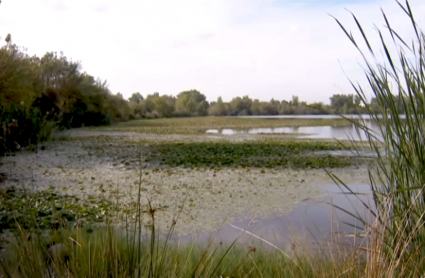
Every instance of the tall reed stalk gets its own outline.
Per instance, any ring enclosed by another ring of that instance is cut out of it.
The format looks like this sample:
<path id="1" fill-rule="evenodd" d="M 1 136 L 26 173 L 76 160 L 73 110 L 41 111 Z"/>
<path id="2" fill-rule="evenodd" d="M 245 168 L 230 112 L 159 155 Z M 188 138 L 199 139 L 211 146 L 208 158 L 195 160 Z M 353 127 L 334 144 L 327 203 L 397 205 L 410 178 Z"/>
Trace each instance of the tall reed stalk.
<path id="1" fill-rule="evenodd" d="M 351 33 L 335 18 L 339 25 L 362 56 L 365 66 L 364 70 L 369 89 L 366 89 L 358 83 L 350 82 L 373 122 L 379 126 L 379 132 L 374 132 L 365 118 L 354 122 L 358 132 L 366 135 L 366 141 L 377 157 L 369 171 L 370 182 L 376 209 L 364 204 L 375 217 L 375 222 L 372 224 L 358 214 L 352 214 L 368 227 L 370 239 L 373 241 L 367 257 L 375 263 L 375 269 L 379 268 L 381 277 L 418 277 L 425 273 L 425 230 L 424 226 L 425 202 L 425 93 L 425 36 L 416 21 L 408 1 L 404 5 L 397 1 L 402 11 L 410 22 L 415 35 L 413 42 L 405 41 L 391 25 L 384 11 L 382 13 L 385 23 L 385 27 L 390 39 L 385 39 L 382 31 L 377 29 L 382 53 L 373 48 L 364 29 L 354 14 L 352 15 L 361 35 L 361 41 L 357 41 Z M 373 105 L 366 97 L 371 91 L 377 105 Z M 351 190 L 348 186 L 336 179 L 346 189 Z M 390 44 L 398 50 L 391 53 Z M 380 52 L 384 57 L 383 61 L 379 61 Z M 365 45 L 366 52 L 361 46 L 362 41 Z M 356 142 L 351 142 L 357 146 Z"/>
<path id="2" fill-rule="evenodd" d="M 18 227 L 15 240 L 6 247 L 7 253 L 0 253 L 0 277 L 228 277 L 423 277 L 425 272 L 425 230 L 424 226 L 425 202 L 424 188 L 425 184 L 425 37 L 415 20 L 411 7 L 407 0 L 405 5 L 397 2 L 410 21 L 416 37 L 412 43 L 407 43 L 392 27 L 384 12 L 382 12 L 392 42 L 397 47 L 397 55 L 392 55 L 382 33 L 378 29 L 378 35 L 386 58 L 385 62 L 378 62 L 377 52 L 371 45 L 360 23 L 353 14 L 354 20 L 370 55 L 366 55 L 351 33 L 336 19 L 342 29 L 364 58 L 366 77 L 377 105 L 372 105 L 367 98 L 367 90 L 357 83 L 352 82 L 353 87 L 372 120 L 380 126 L 377 134 L 371 129 L 367 119 L 353 120 L 359 134 L 364 132 L 370 147 L 378 155 L 369 170 L 370 183 L 376 208 L 364 203 L 376 220 L 371 223 L 360 214 L 350 213 L 366 226 L 369 245 L 366 249 L 366 261 L 358 260 L 356 256 L 323 258 L 303 253 L 289 258 L 278 251 L 272 252 L 234 244 L 224 248 L 210 243 L 205 247 L 194 244 L 181 245 L 169 243 L 178 217 L 174 220 L 165 241 L 159 239 L 155 226 L 155 209 L 149 202 L 149 211 L 152 221 L 152 227 L 147 229 L 150 240 L 142 240 L 142 229 L 146 229 L 141 221 L 142 175 L 140 175 L 136 218 L 132 229 L 118 229 L 110 225 L 90 233 L 81 228 L 52 231 L 48 238 L 39 230 L 27 231 Z M 332 176 L 336 182 L 353 194 L 355 193 L 336 176 Z M 356 142 L 352 141 L 355 147 L 362 148 Z"/>

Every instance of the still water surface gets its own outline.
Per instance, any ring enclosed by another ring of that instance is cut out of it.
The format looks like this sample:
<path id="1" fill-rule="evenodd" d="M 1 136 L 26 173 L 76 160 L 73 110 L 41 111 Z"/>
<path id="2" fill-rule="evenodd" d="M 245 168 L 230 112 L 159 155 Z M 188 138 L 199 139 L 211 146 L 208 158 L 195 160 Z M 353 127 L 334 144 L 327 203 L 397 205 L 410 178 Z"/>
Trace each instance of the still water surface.
<path id="1" fill-rule="evenodd" d="M 278 119 L 282 118 L 283 119 L 312 119 L 338 119 L 343 117 L 353 119 L 357 119 L 361 118 L 368 119 L 370 118 L 370 116 L 366 114 L 364 115 L 341 115 L 343 116 L 337 115 L 268 115 L 260 116 L 262 115 L 248 116 L 237 116 L 235 117 L 242 118 L 263 118 Z"/>
<path id="2" fill-rule="evenodd" d="M 351 195 L 344 194 L 338 186 L 333 184 L 323 187 L 323 195 L 315 199 L 302 201 L 296 208 L 286 215 L 268 218 L 250 219 L 240 219 L 229 225 L 224 226 L 218 233 L 204 235 L 196 239 L 196 241 L 207 242 L 212 236 L 214 241 L 225 244 L 230 244 L 237 239 L 239 243 L 274 249 L 271 246 L 258 238 L 259 237 L 280 248 L 286 251 L 291 251 L 295 245 L 299 244 L 313 251 L 329 250 L 329 244 L 334 244 L 337 242 L 342 246 L 350 247 L 362 245 L 366 245 L 367 241 L 362 241 L 360 237 L 354 237 L 353 234 L 362 234 L 364 227 L 361 222 L 348 214 L 337 208 L 337 206 L 352 213 L 358 213 L 362 218 L 371 222 L 373 219 L 371 212 L 360 202 L 362 201 L 369 205 L 372 209 L 374 206 L 371 191 L 369 185 L 356 185 L 349 187 L 355 192 L 360 194 L 358 197 Z"/>
<path id="3" fill-rule="evenodd" d="M 206 133 L 217 134 L 229 135 L 244 134 L 291 134 L 296 135 L 300 138 L 325 139 L 334 139 L 343 140 L 348 139 L 361 140 L 365 140 L 367 139 L 365 134 L 362 130 L 358 132 L 353 124 L 350 124 L 345 126 L 316 126 L 294 127 L 263 128 L 241 129 L 210 129 L 206 131 Z M 366 123 L 370 129 L 377 134 L 379 134 L 379 126 L 371 122 Z"/>
<path id="4" fill-rule="evenodd" d="M 338 207 L 356 214 L 369 221 L 374 221 L 370 210 L 363 205 L 362 201 L 374 209 L 373 199 L 369 185 L 354 185 L 350 187 L 354 192 L 361 194 L 356 196 L 344 194 L 339 187 L 334 184 L 322 187 L 323 195 L 317 198 L 300 202 L 296 208 L 286 215 L 276 217 L 255 219 L 240 219 L 229 225 L 224 226 L 218 233 L 200 236 L 197 240 L 205 241 L 213 236 L 215 241 L 226 244 L 231 244 L 234 240 L 251 245 L 261 245 L 266 248 L 270 247 L 269 243 L 264 243 L 263 239 L 286 251 L 292 250 L 294 246 L 300 243 L 309 248 L 321 252 L 322 248 L 329 251 L 329 244 L 339 243 L 348 246 L 366 245 L 368 243 L 353 235 L 362 233 L 364 227 L 359 220 L 337 208 Z M 346 139 L 363 140 L 367 139 L 364 132 L 358 132 L 353 124 L 343 126 L 319 126 L 237 129 L 209 129 L 207 133 L 228 135 L 245 134 L 295 134 L 300 138 L 335 139 L 342 140 Z M 255 116 L 255 118 L 307 118 L 330 119 L 341 118 L 336 115 L 305 115 L 293 116 L 284 115 L 282 116 Z M 379 126 L 370 121 L 366 124 L 375 134 L 380 134 Z M 348 117 L 359 118 L 354 115 Z"/>

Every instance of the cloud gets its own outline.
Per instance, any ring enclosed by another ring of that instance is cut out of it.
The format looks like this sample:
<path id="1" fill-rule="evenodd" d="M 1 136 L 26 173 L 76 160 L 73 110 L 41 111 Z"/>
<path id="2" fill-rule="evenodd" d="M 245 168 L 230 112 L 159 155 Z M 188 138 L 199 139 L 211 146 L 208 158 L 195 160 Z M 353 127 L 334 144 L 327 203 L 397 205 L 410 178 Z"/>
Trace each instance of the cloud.
<path id="1" fill-rule="evenodd" d="M 41 3 L 41 5 L 48 7 L 50 7 L 51 10 L 55 12 L 61 12 L 67 10 L 68 8 L 66 4 L 62 2 L 51 0 L 42 0 Z"/>
<path id="2" fill-rule="evenodd" d="M 198 41 L 203 41 L 212 39 L 215 35 L 216 34 L 210 33 L 206 33 L 204 34 L 196 35 L 189 38 L 181 39 L 183 40 L 178 40 L 173 43 L 173 47 L 175 48 L 179 48 L 187 46 Z"/>
<path id="3" fill-rule="evenodd" d="M 211 33 L 204 33 L 206 34 L 201 34 L 197 37 L 202 40 L 207 40 L 213 38 L 215 34 Z"/>
<path id="4" fill-rule="evenodd" d="M 93 9 L 95 12 L 107 12 L 110 8 L 110 6 L 106 4 L 103 3 L 101 4 L 96 5 Z"/>
<path id="5" fill-rule="evenodd" d="M 355 80 L 364 80 L 361 68 L 361 57 L 329 14 L 339 19 L 360 41 L 360 35 L 350 14 L 345 8 L 357 15 L 374 46 L 381 48 L 374 24 L 381 29 L 384 23 L 380 10 L 382 6 L 394 27 L 411 41 L 413 34 L 410 23 L 395 2 L 391 0 L 373 1 L 311 1 L 300 2 L 288 1 L 240 0 L 183 0 L 179 1 L 163 0 L 130 0 L 124 2 L 94 0 L 90 1 L 76 0 L 67 2 L 67 9 L 60 12 L 51 13 L 51 1 L 41 0 L 8 1 L 0 10 L 3 32 L 12 34 L 14 41 L 20 45 L 28 47 L 28 52 L 40 55 L 47 51 L 64 51 L 65 55 L 81 61 L 86 71 L 107 80 L 113 92 L 120 92 L 127 97 L 136 91 L 146 94 L 157 91 L 163 94 L 177 94 L 183 90 L 195 88 L 206 94 L 210 101 L 222 96 L 226 101 L 236 96 L 247 95 L 264 100 L 274 99 L 290 99 L 294 94 L 307 101 L 326 101 L 333 93 L 353 93 L 344 73 Z M 421 0 L 410 0 L 419 23 L 424 23 L 425 6 Z M 22 9 L 20 5 L 28 5 L 28 9 Z"/>

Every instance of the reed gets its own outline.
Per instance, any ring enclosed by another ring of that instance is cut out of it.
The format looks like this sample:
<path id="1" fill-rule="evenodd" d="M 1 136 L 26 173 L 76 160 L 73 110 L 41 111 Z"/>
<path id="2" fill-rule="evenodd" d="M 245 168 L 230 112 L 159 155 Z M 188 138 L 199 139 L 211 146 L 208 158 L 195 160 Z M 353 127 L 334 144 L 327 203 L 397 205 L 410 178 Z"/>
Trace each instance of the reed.
<path id="1" fill-rule="evenodd" d="M 425 196 L 424 192 L 425 180 L 425 63 L 424 48 L 425 36 L 416 21 L 408 1 L 404 4 L 397 1 L 400 8 L 410 22 L 416 37 L 410 42 L 404 40 L 391 24 L 383 10 L 382 15 L 385 21 L 385 27 L 390 39 L 385 39 L 382 30 L 377 30 L 385 60 L 379 61 L 379 51 L 372 46 L 365 31 L 355 15 L 352 15 L 361 35 L 361 41 L 356 40 L 354 36 L 336 19 L 341 28 L 363 57 L 365 66 L 365 74 L 369 87 L 365 88 L 358 83 L 350 82 L 371 119 L 381 127 L 377 133 L 371 130 L 365 119 L 354 122 L 358 132 L 366 133 L 366 141 L 377 156 L 369 171 L 370 183 L 373 194 L 374 206 L 365 205 L 375 220 L 371 222 L 357 214 L 351 214 L 367 226 L 370 243 L 367 253 L 368 262 L 365 272 L 367 277 L 421 277 L 425 272 L 425 250 L 424 246 L 425 238 L 424 218 L 425 210 Z M 375 111 L 367 97 L 370 91 L 378 104 Z M 349 187 L 334 176 L 336 182 L 353 194 Z M 362 49 L 361 42 L 365 44 L 366 50 Z M 357 142 L 351 141 L 352 145 L 356 146 Z M 389 52 L 395 48 L 397 52 Z"/>

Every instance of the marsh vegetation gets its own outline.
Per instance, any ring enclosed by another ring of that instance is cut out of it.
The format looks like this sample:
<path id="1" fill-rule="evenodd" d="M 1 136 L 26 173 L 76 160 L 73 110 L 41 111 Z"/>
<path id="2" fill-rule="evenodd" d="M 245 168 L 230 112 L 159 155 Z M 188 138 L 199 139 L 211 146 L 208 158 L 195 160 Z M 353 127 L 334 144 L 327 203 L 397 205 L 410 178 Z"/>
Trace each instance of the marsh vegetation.
<path id="1" fill-rule="evenodd" d="M 148 161 L 156 162 L 160 165 L 165 165 L 175 167 L 183 166 L 186 167 L 204 167 L 221 168 L 225 167 L 258 168 L 267 168 L 288 167 L 296 169 L 301 168 L 328 168 L 343 167 L 353 165 L 357 160 L 353 157 L 338 157 L 330 155 L 316 155 L 314 151 L 338 150 L 347 149 L 337 143 L 323 142 L 311 142 L 307 141 L 301 142 L 257 141 L 255 142 L 241 142 L 237 143 L 225 142 L 205 143 L 173 143 L 153 145 L 148 156 Z"/>
<path id="2" fill-rule="evenodd" d="M 283 120 L 224 118 L 139 120 L 101 128 L 77 130 L 66 133 L 60 140 L 46 143 L 42 151 L 35 154 L 28 151 L 2 158 L 0 170 L 3 174 L 0 223 L 12 236 L 3 237 L 0 270 L 5 277 L 217 277 L 420 277 L 425 274 L 424 227 L 424 116 L 425 112 L 424 79 L 424 35 L 415 21 L 408 2 L 401 8 L 412 23 L 416 38 L 412 47 L 391 27 L 385 15 L 386 27 L 393 41 L 400 51 L 397 56 L 391 56 L 384 38 L 380 36 L 386 60 L 380 64 L 359 22 L 354 18 L 367 48 L 376 64 L 372 64 L 365 56 L 366 76 L 374 96 L 374 103 L 368 102 L 364 87 L 354 85 L 356 101 L 380 127 L 379 138 L 364 120 L 337 120 L 334 124 L 350 122 L 367 135 L 366 143 L 317 141 L 262 135 L 237 136 L 232 139 L 204 134 L 208 128 L 241 128 L 283 126 Z M 234 242 L 228 245 L 208 241 L 203 244 L 191 243 L 182 245 L 172 236 L 176 233 L 190 233 L 201 227 L 205 230 L 216 230 L 234 215 L 248 215 L 246 211 L 265 217 L 271 214 L 285 215 L 300 201 L 319 196 L 318 186 L 334 182 L 360 202 L 373 218 L 368 220 L 358 213 L 337 206 L 333 208 L 349 214 L 363 224 L 362 231 L 351 236 L 367 244 L 347 250 L 339 244 L 337 235 L 332 246 L 324 247 L 318 256 L 309 252 L 308 246 L 299 246 L 296 240 L 287 251 L 264 238 L 255 237 L 268 248 Z M 180 112 L 189 112 L 190 116 L 206 114 L 205 98 L 196 93 L 200 105 L 186 106 L 193 94 L 184 93 L 177 106 Z M 374 205 L 363 202 L 349 184 L 358 181 L 370 183 Z M 364 148 L 372 150 L 376 156 L 367 158 L 349 156 L 319 155 L 315 151 L 348 150 L 358 154 Z M 293 122 L 286 120 L 285 126 L 325 124 L 314 120 Z M 340 24 L 345 34 L 363 55 L 358 41 Z M 414 64 L 407 58 L 406 51 L 415 58 Z M 101 220 L 102 225 L 92 225 Z"/>
<path id="3" fill-rule="evenodd" d="M 193 117 L 191 118 L 176 118 L 154 119 L 145 119 L 119 123 L 111 126 L 97 128 L 94 130 L 128 131 L 134 131 L 139 133 L 160 134 L 203 134 L 210 129 L 230 129 L 241 130 L 255 128 L 293 127 L 308 126 L 346 126 L 352 124 L 345 119 L 304 119 L 254 118 L 226 117 Z"/>

